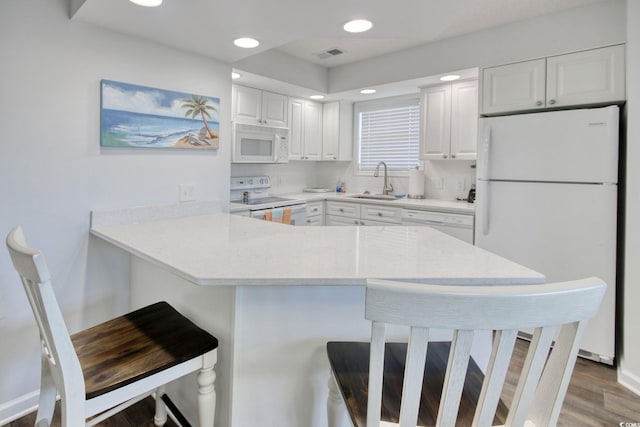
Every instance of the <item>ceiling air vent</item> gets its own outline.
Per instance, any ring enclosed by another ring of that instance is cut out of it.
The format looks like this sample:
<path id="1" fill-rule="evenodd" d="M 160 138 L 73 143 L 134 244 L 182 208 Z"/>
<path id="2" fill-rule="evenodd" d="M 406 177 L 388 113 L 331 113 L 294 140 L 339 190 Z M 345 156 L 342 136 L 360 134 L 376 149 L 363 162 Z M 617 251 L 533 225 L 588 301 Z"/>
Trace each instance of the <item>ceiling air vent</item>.
<path id="1" fill-rule="evenodd" d="M 325 59 L 329 58 L 345 53 L 342 49 L 334 47 L 334 48 L 329 49 L 316 54 L 316 56 L 320 59 Z"/>

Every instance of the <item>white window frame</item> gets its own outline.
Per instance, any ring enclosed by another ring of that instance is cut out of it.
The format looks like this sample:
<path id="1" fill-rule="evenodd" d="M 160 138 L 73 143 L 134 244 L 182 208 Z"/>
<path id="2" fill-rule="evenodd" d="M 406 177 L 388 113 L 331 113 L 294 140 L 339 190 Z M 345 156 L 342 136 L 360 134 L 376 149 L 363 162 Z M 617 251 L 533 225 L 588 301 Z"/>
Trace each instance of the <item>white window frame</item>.
<path id="1" fill-rule="evenodd" d="M 353 131 L 353 138 L 354 142 L 353 147 L 353 176 L 370 176 L 374 171 L 366 170 L 360 171 L 360 113 L 363 112 L 381 109 L 390 109 L 395 107 L 399 107 L 420 104 L 420 93 L 377 99 L 375 100 L 354 102 Z M 408 176 L 409 171 L 393 170 L 389 170 L 388 176 Z M 418 164 L 421 165 L 421 160 L 418 156 Z"/>

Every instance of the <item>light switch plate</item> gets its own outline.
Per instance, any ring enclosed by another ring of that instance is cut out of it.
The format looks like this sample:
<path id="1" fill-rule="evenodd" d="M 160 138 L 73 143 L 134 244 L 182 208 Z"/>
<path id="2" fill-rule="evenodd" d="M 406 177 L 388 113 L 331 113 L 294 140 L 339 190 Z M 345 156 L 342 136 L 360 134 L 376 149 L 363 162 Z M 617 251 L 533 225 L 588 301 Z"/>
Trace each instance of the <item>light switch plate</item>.
<path id="1" fill-rule="evenodd" d="M 181 202 L 194 201 L 195 199 L 195 185 L 193 184 L 180 184 L 179 187 L 179 201 Z"/>

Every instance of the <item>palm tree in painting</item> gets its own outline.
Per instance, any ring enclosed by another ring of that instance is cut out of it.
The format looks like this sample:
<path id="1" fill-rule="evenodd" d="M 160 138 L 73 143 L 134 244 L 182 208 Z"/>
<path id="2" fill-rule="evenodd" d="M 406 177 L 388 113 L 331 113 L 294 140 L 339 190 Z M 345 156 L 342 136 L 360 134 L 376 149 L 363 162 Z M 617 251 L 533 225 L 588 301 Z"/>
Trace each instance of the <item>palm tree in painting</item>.
<path id="1" fill-rule="evenodd" d="M 182 100 L 183 104 L 182 103 L 181 108 L 188 108 L 185 114 L 185 117 L 190 117 L 194 119 L 199 115 L 201 117 L 210 139 L 215 137 L 207 122 L 207 118 L 211 119 L 211 115 L 208 111 L 217 111 L 217 109 L 209 104 L 209 100 L 201 96 L 196 95 L 192 95 L 192 99 L 186 99 Z"/>

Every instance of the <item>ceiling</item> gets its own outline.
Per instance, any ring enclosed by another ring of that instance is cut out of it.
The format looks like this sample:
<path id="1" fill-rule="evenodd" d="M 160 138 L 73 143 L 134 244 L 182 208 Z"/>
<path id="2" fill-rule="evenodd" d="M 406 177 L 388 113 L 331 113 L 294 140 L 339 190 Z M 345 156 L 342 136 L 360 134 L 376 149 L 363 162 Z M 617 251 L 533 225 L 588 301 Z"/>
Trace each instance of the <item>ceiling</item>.
<path id="1" fill-rule="evenodd" d="M 88 23 L 231 63 L 271 49 L 277 49 L 299 58 L 330 68 L 426 43 L 592 3 L 603 0 L 308 0 L 164 0 L 164 4 L 157 8 L 146 8 L 134 5 L 127 0 L 70 0 L 75 11 L 71 19 Z M 371 31 L 359 34 L 348 34 L 342 30 L 342 24 L 353 18 L 367 18 L 375 24 Z M 244 36 L 254 37 L 260 41 L 260 46 L 254 49 L 244 49 L 233 46 L 233 39 Z M 346 53 L 326 59 L 320 59 L 316 54 L 336 47 Z"/>

